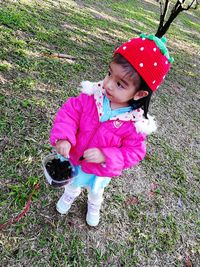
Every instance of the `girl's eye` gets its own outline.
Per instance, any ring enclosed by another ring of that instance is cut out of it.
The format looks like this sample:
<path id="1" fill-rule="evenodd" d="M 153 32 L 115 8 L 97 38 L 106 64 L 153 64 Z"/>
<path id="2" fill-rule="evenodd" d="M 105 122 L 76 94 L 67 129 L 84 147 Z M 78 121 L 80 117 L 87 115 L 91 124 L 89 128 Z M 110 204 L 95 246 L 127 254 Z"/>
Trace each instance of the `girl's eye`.
<path id="1" fill-rule="evenodd" d="M 117 86 L 123 88 L 124 88 L 120 82 L 117 82 Z"/>

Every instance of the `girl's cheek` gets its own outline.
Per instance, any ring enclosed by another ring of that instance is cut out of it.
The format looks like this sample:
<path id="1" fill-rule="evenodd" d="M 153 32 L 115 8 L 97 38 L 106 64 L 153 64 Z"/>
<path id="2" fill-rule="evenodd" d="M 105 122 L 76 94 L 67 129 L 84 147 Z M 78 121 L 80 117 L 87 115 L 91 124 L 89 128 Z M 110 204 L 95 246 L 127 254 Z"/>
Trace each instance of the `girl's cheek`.
<path id="1" fill-rule="evenodd" d="M 107 77 L 107 75 L 103 81 L 103 87 L 105 87 L 108 79 Z"/>
<path id="2" fill-rule="evenodd" d="M 108 78 L 108 75 L 106 75 L 104 79 L 104 83 L 107 82 Z"/>

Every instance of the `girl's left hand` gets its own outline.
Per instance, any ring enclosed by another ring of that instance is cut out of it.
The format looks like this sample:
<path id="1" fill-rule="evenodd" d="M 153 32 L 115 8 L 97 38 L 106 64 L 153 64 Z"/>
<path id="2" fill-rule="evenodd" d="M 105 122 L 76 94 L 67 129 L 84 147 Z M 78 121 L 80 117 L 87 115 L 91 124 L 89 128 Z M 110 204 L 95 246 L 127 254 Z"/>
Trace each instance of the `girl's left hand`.
<path id="1" fill-rule="evenodd" d="M 83 155 L 84 159 L 88 162 L 99 163 L 103 163 L 105 162 L 105 158 L 103 153 L 102 153 L 100 149 L 96 148 L 90 148 L 86 150 L 85 150 Z"/>

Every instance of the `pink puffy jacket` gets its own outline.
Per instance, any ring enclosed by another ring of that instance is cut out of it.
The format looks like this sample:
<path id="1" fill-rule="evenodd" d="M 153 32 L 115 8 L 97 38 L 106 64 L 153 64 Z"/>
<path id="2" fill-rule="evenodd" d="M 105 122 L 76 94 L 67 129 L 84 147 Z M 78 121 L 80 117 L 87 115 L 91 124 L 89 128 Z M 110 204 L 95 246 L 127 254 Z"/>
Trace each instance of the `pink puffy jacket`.
<path id="1" fill-rule="evenodd" d="M 99 102 L 102 97 L 102 82 L 98 83 L 91 83 L 87 82 L 83 87 L 89 87 L 89 92 L 87 95 L 87 89 L 84 88 L 84 93 L 82 93 L 77 97 L 72 97 L 66 102 L 64 104 L 57 113 L 50 136 L 51 145 L 55 146 L 57 140 L 67 140 L 71 143 L 72 147 L 70 151 L 70 159 L 73 165 L 81 165 L 84 172 L 94 174 L 98 176 L 104 176 L 109 177 L 121 175 L 122 170 L 129 168 L 135 165 L 144 158 L 146 150 L 144 141 L 147 133 L 139 129 L 144 125 L 147 128 L 149 122 L 143 118 L 135 120 L 129 118 L 137 117 L 129 112 L 130 117 L 126 116 L 123 120 L 123 116 L 111 119 L 104 122 L 99 122 L 99 117 L 101 114 L 101 110 Z M 80 158 L 87 148 L 99 148 L 105 156 L 106 160 L 105 164 L 89 163 L 84 160 L 80 161 Z M 136 114 L 141 114 L 138 116 L 142 118 L 141 111 L 135 111 Z M 134 126 L 139 122 L 138 127 Z"/>

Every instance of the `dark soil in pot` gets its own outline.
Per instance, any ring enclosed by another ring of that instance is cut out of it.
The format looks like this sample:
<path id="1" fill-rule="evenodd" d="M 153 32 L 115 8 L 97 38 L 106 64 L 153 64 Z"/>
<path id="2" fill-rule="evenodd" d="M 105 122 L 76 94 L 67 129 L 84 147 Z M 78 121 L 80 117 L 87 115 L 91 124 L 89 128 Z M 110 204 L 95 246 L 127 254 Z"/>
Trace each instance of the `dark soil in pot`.
<path id="1" fill-rule="evenodd" d="M 72 172 L 72 168 L 69 162 L 67 161 L 60 161 L 60 159 L 54 159 L 48 162 L 47 161 L 46 167 L 47 171 L 52 178 L 53 179 L 57 181 L 63 181 L 71 178 Z"/>

